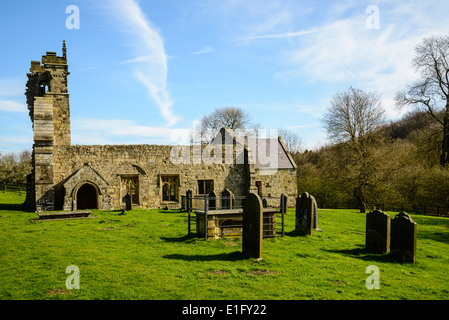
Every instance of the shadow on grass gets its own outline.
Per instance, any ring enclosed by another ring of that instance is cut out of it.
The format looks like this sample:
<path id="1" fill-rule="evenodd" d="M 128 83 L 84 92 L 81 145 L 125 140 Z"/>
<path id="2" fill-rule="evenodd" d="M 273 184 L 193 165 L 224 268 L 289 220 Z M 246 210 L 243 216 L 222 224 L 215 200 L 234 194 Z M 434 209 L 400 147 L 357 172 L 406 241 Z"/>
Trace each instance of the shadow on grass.
<path id="1" fill-rule="evenodd" d="M 306 236 L 306 234 L 296 230 L 291 230 L 293 231 L 285 232 L 284 234 L 285 236 L 294 237 Z"/>
<path id="2" fill-rule="evenodd" d="M 191 233 L 181 237 L 161 237 L 160 239 L 167 242 L 177 243 L 182 242 L 191 242 L 196 239 L 198 239 L 198 238 L 195 233 Z"/>
<path id="3" fill-rule="evenodd" d="M 357 248 L 349 249 L 335 250 L 331 250 L 323 249 L 324 251 L 332 253 L 336 253 L 367 261 L 388 262 L 395 262 L 393 258 L 392 258 L 390 254 L 376 254 L 369 251 L 363 246 L 358 246 Z"/>
<path id="4" fill-rule="evenodd" d="M 22 204 L 0 204 L 0 211 L 23 211 Z"/>
<path id="5" fill-rule="evenodd" d="M 242 252 L 236 251 L 235 252 L 229 253 L 225 253 L 209 255 L 196 255 L 176 254 L 166 255 L 162 258 L 169 259 L 189 261 L 233 261 L 244 260 L 249 259 L 245 256 L 244 256 Z"/>

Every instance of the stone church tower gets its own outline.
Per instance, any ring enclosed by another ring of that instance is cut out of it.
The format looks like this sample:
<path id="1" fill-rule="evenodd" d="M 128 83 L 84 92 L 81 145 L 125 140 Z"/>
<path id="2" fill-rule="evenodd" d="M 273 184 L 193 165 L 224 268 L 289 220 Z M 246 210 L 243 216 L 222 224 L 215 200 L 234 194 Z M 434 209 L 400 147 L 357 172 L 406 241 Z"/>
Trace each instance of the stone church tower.
<path id="1" fill-rule="evenodd" d="M 69 97 L 67 82 L 68 70 L 65 41 L 63 41 L 62 57 L 57 56 L 55 52 L 47 52 L 42 58 L 42 64 L 38 61 L 31 61 L 30 73 L 27 74 L 28 78 L 26 93 L 25 92 L 30 117 L 33 124 L 33 138 L 34 142 L 32 159 L 33 163 L 33 171 L 28 178 L 27 199 L 24 204 L 25 209 L 41 211 L 54 210 L 54 187 L 55 183 L 53 175 L 53 152 L 55 146 L 71 145 Z"/>

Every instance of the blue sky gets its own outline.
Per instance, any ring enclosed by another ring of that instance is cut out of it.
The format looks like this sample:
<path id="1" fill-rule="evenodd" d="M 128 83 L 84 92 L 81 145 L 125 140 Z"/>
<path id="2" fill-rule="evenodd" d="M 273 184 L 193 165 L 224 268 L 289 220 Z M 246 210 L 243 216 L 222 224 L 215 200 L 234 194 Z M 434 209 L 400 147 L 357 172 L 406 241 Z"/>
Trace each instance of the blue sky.
<path id="1" fill-rule="evenodd" d="M 61 56 L 62 40 L 66 40 L 69 68 L 72 144 L 176 144 L 173 137 L 192 128 L 195 122 L 218 107 L 239 106 L 266 130 L 283 128 L 296 132 L 302 137 L 304 147 L 311 149 L 326 143 L 326 134 L 322 127 L 321 119 L 334 93 L 353 87 L 381 93 L 384 107 L 392 120 L 400 116 L 393 103 L 394 94 L 417 76 L 411 66 L 415 46 L 426 36 L 447 34 L 449 30 L 449 1 L 408 1 L 224 0 L 97 0 L 61 0 L 39 1 L 2 1 L 0 13 L 0 33 L 2 38 L 0 85 L 0 153 L 17 152 L 32 148 L 32 129 L 25 101 L 24 91 L 31 60 L 40 60 L 46 51 L 55 51 Z M 70 15 L 65 8 L 75 4 L 79 9 L 80 29 L 68 29 L 65 22 Z M 373 16 L 372 6 L 378 9 L 379 24 L 372 28 Z"/>

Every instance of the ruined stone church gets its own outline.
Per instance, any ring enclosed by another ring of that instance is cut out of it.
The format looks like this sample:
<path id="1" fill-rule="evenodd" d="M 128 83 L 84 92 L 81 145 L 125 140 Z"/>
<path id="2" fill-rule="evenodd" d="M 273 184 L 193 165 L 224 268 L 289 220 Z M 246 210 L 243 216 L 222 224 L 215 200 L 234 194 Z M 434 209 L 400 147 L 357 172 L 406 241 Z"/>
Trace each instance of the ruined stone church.
<path id="1" fill-rule="evenodd" d="M 221 138 L 208 145 L 190 146 L 186 148 L 188 161 L 173 161 L 174 146 L 164 145 L 71 145 L 70 112 L 68 84 L 68 69 L 66 47 L 64 42 L 61 56 L 57 56 L 56 52 L 46 52 L 41 61 L 32 61 L 25 93 L 33 130 L 32 173 L 28 176 L 27 197 L 23 207 L 37 212 L 59 210 L 71 211 L 85 209 L 115 210 L 125 208 L 126 201 L 131 201 L 133 207 L 148 208 L 181 208 L 181 197 L 190 189 L 194 195 L 209 194 L 212 190 L 217 194 L 228 188 L 235 196 L 243 196 L 250 192 L 279 197 L 282 193 L 288 196 L 289 205 L 293 205 L 296 194 L 296 166 L 281 139 L 256 139 L 252 145 L 256 147 L 260 144 L 267 143 L 276 149 L 275 160 L 276 167 L 267 173 L 267 169 L 254 153 L 249 144 L 242 140 L 230 129 L 224 128 L 220 131 Z M 207 163 L 203 161 L 192 161 L 195 157 L 195 152 L 204 154 L 213 145 L 213 150 L 217 151 L 217 143 L 222 151 L 220 160 Z M 224 154 L 233 155 L 231 162 L 224 159 Z"/>

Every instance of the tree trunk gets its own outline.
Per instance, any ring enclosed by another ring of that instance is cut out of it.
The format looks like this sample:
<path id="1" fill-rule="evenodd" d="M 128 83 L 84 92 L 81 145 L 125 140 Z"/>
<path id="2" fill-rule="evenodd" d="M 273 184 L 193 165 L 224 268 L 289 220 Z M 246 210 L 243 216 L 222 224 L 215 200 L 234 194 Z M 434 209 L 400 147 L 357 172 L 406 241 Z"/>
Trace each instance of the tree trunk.
<path id="1" fill-rule="evenodd" d="M 446 106 L 446 108 L 445 113 L 443 121 L 443 138 L 441 147 L 440 164 L 442 167 L 446 167 L 449 163 L 448 155 L 449 153 L 449 102 Z"/>

